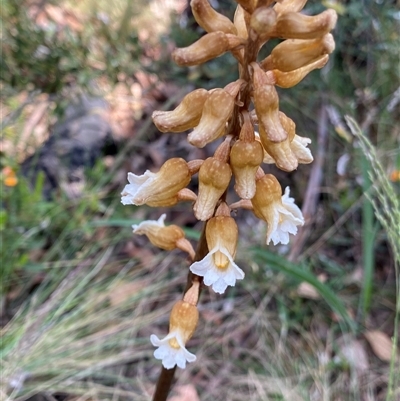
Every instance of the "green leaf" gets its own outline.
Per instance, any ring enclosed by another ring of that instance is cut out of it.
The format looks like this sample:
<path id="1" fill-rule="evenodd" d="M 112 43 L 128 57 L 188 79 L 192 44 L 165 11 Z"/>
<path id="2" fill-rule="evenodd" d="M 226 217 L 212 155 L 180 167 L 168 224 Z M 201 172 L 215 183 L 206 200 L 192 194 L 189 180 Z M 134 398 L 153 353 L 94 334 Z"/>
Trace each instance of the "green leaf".
<path id="1" fill-rule="evenodd" d="M 293 279 L 303 282 L 307 282 L 315 288 L 321 296 L 328 304 L 332 310 L 342 317 L 343 321 L 349 326 L 350 330 L 354 331 L 356 326 L 354 320 L 350 317 L 344 304 L 328 285 L 321 282 L 311 273 L 307 271 L 300 265 L 293 264 L 282 257 L 271 253 L 263 249 L 253 248 L 252 252 L 255 257 L 255 261 L 265 264 L 269 267 L 278 271 L 282 272 Z"/>

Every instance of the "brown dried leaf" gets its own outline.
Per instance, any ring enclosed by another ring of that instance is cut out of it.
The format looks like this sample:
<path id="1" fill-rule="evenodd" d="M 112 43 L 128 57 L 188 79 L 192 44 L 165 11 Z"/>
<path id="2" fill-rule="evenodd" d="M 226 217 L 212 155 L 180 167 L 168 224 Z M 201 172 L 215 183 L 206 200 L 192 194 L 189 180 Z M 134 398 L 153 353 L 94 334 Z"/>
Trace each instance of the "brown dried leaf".
<path id="1" fill-rule="evenodd" d="M 390 361 L 392 353 L 392 342 L 389 336 L 385 333 L 381 331 L 377 330 L 371 330 L 373 331 L 368 331 L 364 334 L 374 353 L 377 357 L 383 361 Z"/>
<path id="2" fill-rule="evenodd" d="M 176 390 L 178 394 L 170 399 L 170 401 L 200 401 L 200 399 L 195 388 L 193 384 L 189 384 L 187 385 L 177 386 Z"/>
<path id="3" fill-rule="evenodd" d="M 314 286 L 306 282 L 302 282 L 298 287 L 297 289 L 297 293 L 300 297 L 310 299 L 320 299 L 321 297 L 319 293 L 315 288 Z M 327 276 L 325 274 L 321 274 L 317 277 L 319 281 L 323 283 L 327 280 Z"/>

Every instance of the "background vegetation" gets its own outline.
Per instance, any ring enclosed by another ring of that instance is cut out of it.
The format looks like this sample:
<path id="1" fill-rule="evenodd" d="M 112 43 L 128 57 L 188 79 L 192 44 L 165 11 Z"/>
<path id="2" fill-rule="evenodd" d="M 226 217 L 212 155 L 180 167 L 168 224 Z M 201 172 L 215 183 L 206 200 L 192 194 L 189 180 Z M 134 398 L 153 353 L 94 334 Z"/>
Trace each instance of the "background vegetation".
<path id="1" fill-rule="evenodd" d="M 127 172 L 158 168 L 167 158 L 177 154 L 189 159 L 207 157 L 206 151 L 192 149 L 180 135 L 159 134 L 151 124 L 150 116 L 153 109 L 170 109 L 191 87 L 221 87 L 236 75 L 235 62 L 227 55 L 197 68 L 178 68 L 168 59 L 172 47 L 188 45 L 203 33 L 195 24 L 185 1 L 72 1 L 3 0 L 1 19 L 2 59 L 0 74 L 2 124 L 0 218 L 1 250 L 0 293 L 1 300 L 0 395 L 9 400 L 150 400 L 159 369 L 148 338 L 151 333 L 165 334 L 170 306 L 181 296 L 188 264 L 180 252 L 164 253 L 152 247 L 143 237 L 132 238 L 130 226 L 144 218 L 158 218 L 162 211 L 120 205 L 120 194 Z M 238 263 L 246 272 L 246 279 L 221 298 L 205 290 L 201 305 L 201 322 L 189 346 L 199 360 L 180 373 L 173 400 L 349 400 L 397 400 L 400 396 L 398 344 L 400 237 L 400 90 L 399 3 L 395 1 L 347 1 L 309 1 L 306 9 L 315 14 L 327 6 L 336 8 L 340 16 L 335 32 L 336 50 L 326 68 L 312 73 L 298 87 L 280 92 L 281 108 L 296 121 L 298 134 L 311 137 L 316 162 L 288 175 L 271 168 L 284 186 L 290 185 L 298 203 L 302 205 L 309 224 L 287 247 L 265 247 L 264 242 L 265 226 L 243 211 L 238 213 L 240 236 Z M 195 241 L 201 229 L 191 214 L 189 205 L 182 204 L 167 212 L 167 220 L 185 227 L 189 238 Z M 233 16 L 232 1 L 212 2 L 224 15 Z M 71 152 L 77 142 L 85 144 L 83 153 Z M 50 156 L 63 162 L 47 165 Z M 92 99 L 106 99 L 105 105 Z"/>

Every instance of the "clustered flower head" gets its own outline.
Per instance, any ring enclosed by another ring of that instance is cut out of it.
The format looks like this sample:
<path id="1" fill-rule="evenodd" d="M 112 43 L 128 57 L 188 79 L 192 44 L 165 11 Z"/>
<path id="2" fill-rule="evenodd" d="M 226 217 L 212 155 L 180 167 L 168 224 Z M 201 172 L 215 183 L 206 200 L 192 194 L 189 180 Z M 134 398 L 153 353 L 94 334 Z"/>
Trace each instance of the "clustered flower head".
<path id="1" fill-rule="evenodd" d="M 155 357 L 161 360 L 167 370 L 177 365 L 182 368 L 197 357 L 186 350 L 185 345 L 192 335 L 198 320 L 197 304 L 201 283 L 221 294 L 230 286 L 243 279 L 245 274 L 235 261 L 238 239 L 238 228 L 231 211 L 240 207 L 250 210 L 267 225 L 266 244 L 289 244 L 289 234 L 296 235 L 298 226 L 304 225 L 304 219 L 288 188 L 284 192 L 275 176 L 263 170 L 263 164 L 274 164 L 283 171 L 290 172 L 298 168 L 299 164 L 310 164 L 313 160 L 309 146 L 311 139 L 297 135 L 295 122 L 280 109 L 279 96 L 276 87 L 289 88 L 297 84 L 309 73 L 326 65 L 335 45 L 331 30 L 335 27 L 337 16 L 334 10 L 329 9 L 315 16 L 307 15 L 301 12 L 307 0 L 236 0 L 237 6 L 233 21 L 214 10 L 208 0 L 192 0 L 190 4 L 196 21 L 207 33 L 189 47 L 174 49 L 172 59 L 180 66 L 197 66 L 228 52 L 238 61 L 239 78 L 223 88 L 197 89 L 186 95 L 173 111 L 155 111 L 152 117 L 154 123 L 161 132 L 174 133 L 188 132 L 186 138 L 191 145 L 202 148 L 215 141 L 221 142 L 212 156 L 204 160 L 187 161 L 181 158 L 168 159 L 157 173 L 147 171 L 142 175 L 128 174 L 128 183 L 122 193 L 122 204 L 127 205 L 146 205 L 154 207 L 172 206 L 182 201 L 192 202 L 194 216 L 205 223 L 205 238 L 208 254 L 198 256 L 180 228 L 174 225 L 164 226 L 165 214 L 156 221 L 149 221 L 133 226 L 134 233 L 147 235 L 153 244 L 165 250 L 180 249 L 188 253 L 193 262 L 190 267 L 192 285 L 182 300 L 176 304 L 171 313 L 169 334 L 162 340 L 152 334 L 151 341 L 156 348 Z M 282 40 L 265 59 L 259 60 L 258 55 L 265 42 L 277 38 Z M 238 199 L 231 204 L 227 203 L 227 192 L 232 179 Z M 187 188 L 194 174 L 198 174 L 198 188 L 195 193 Z"/>

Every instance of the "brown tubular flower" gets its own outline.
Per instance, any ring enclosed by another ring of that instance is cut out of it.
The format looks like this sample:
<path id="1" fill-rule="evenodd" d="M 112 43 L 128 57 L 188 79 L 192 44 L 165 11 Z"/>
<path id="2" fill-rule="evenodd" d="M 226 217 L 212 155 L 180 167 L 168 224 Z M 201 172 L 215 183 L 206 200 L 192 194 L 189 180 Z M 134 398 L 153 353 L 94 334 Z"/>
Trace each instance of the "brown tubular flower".
<path id="1" fill-rule="evenodd" d="M 275 11 L 279 14 L 280 14 L 287 12 L 297 12 L 301 11 L 304 7 L 307 1 L 308 0 L 283 0 L 281 1 L 276 3 L 274 6 Z"/>
<path id="2" fill-rule="evenodd" d="M 182 132 L 198 125 L 201 117 L 204 104 L 209 96 L 209 91 L 200 88 L 191 92 L 185 96 L 179 105 L 172 111 L 154 111 L 152 115 L 153 122 L 161 132 Z"/>
<path id="3" fill-rule="evenodd" d="M 212 217 L 219 200 L 226 190 L 230 182 L 232 174 L 231 168 L 227 162 L 229 155 L 230 140 L 226 139 L 219 147 L 216 151 L 213 157 L 206 159 L 199 169 L 199 185 L 198 196 L 193 208 L 196 218 L 201 221 L 206 221 Z"/>
<path id="4" fill-rule="evenodd" d="M 235 100 L 226 90 L 219 88 L 209 92 L 211 92 L 208 98 L 204 103 L 202 115 L 198 125 L 188 136 L 188 141 L 193 145 L 199 148 L 203 148 L 204 146 L 225 134 L 226 121 L 228 121 L 232 114 L 235 102 Z"/>
<path id="5" fill-rule="evenodd" d="M 288 135 L 281 125 L 279 118 L 279 99 L 278 94 L 273 84 L 274 82 L 274 76 L 268 75 L 259 67 L 257 63 L 252 63 L 253 71 L 253 78 L 254 104 L 260 128 L 260 136 L 265 138 L 272 142 L 281 142 L 287 139 Z"/>
<path id="6" fill-rule="evenodd" d="M 285 72 L 293 71 L 312 63 L 316 60 L 325 55 L 330 54 L 335 50 L 335 43 L 332 34 L 327 34 L 323 36 L 315 39 L 306 40 L 298 39 L 289 39 L 282 42 L 274 48 L 269 56 L 260 63 L 261 68 L 265 70 L 272 70 L 276 69 Z"/>
<path id="7" fill-rule="evenodd" d="M 237 35 L 237 31 L 235 26 L 228 18 L 217 12 L 212 8 L 208 0 L 192 0 L 190 3 L 193 15 L 197 23 L 207 32 L 213 32 L 220 31 L 229 34 Z"/>
<path id="8" fill-rule="evenodd" d="M 286 39 L 312 39 L 323 36 L 329 32 L 335 27 L 337 19 L 337 15 L 336 11 L 332 9 L 329 9 L 315 16 L 309 16 L 295 12 L 285 12 L 279 15 L 274 29 L 273 36 Z"/>
<path id="9" fill-rule="evenodd" d="M 296 85 L 310 72 L 316 69 L 320 69 L 324 67 L 328 61 L 329 57 L 328 55 L 324 55 L 310 64 L 289 72 L 283 72 L 279 70 L 274 70 L 272 71 L 275 78 L 275 84 L 280 87 L 284 88 L 288 88 L 292 87 Z"/>
<path id="10" fill-rule="evenodd" d="M 234 189 L 239 196 L 244 199 L 250 199 L 254 196 L 256 187 L 255 182 L 256 173 L 263 160 L 263 149 L 261 144 L 255 140 L 254 129 L 247 112 L 245 116 L 245 121 L 242 127 L 239 140 L 232 146 L 230 156 L 230 163 L 235 179 L 235 184 Z"/>
<path id="11" fill-rule="evenodd" d="M 174 50 L 172 54 L 173 59 L 179 66 L 191 66 L 198 65 L 215 58 L 230 50 L 236 49 L 244 45 L 244 40 L 235 35 L 227 34 L 221 31 L 213 32 L 207 34 L 191 45 L 185 48 L 179 48 Z"/>

